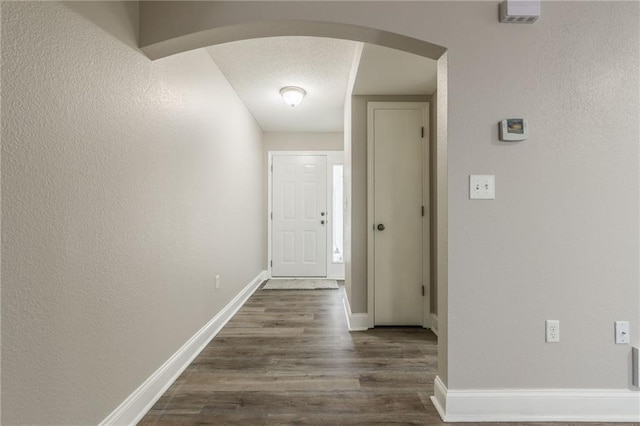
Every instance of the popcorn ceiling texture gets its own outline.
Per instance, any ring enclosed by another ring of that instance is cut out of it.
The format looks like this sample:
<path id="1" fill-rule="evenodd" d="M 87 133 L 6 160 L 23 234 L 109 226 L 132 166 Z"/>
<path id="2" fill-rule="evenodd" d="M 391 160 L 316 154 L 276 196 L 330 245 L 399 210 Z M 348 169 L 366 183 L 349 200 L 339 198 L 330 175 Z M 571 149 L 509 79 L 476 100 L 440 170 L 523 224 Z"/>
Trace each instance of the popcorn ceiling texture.
<path id="1" fill-rule="evenodd" d="M 137 3 L 100 3 L 2 2 L 2 424 L 98 424 L 265 267 L 265 236 L 262 212 L 262 132 L 204 49 L 153 62 L 136 49 Z M 221 290 L 213 291 L 214 275 L 221 274 Z"/>
<path id="2" fill-rule="evenodd" d="M 343 106 L 347 83 L 355 48 L 355 42 L 330 38 L 306 37 L 275 37 L 246 40 L 241 42 L 221 44 L 207 48 L 207 50 L 237 93 L 248 107 L 265 132 L 341 132 L 343 127 Z M 293 109 L 282 101 L 278 91 L 284 86 L 298 86 L 306 90 L 307 94 L 302 104 Z"/>

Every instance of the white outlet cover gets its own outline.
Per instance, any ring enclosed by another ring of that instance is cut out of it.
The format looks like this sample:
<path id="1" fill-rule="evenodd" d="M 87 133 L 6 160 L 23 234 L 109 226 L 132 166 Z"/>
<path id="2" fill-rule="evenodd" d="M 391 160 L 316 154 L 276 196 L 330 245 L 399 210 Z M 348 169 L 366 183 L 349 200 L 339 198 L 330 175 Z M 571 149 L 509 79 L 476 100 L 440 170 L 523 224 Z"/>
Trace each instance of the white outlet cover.
<path id="1" fill-rule="evenodd" d="M 470 175 L 469 184 L 469 195 L 470 199 L 495 199 L 495 175 Z"/>
<path id="2" fill-rule="evenodd" d="M 629 321 L 615 321 L 615 344 L 630 344 L 630 337 L 629 332 L 630 334 Z"/>
<path id="3" fill-rule="evenodd" d="M 545 324 L 546 326 L 546 343 L 556 343 L 560 341 L 559 320 L 546 320 Z"/>

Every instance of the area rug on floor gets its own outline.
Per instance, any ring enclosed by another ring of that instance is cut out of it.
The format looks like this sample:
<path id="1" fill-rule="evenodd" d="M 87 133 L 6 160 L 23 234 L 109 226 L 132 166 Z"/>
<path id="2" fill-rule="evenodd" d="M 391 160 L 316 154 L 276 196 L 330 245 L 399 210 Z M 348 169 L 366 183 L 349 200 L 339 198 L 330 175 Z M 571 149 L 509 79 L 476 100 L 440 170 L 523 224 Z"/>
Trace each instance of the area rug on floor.
<path id="1" fill-rule="evenodd" d="M 336 280 L 328 279 L 269 279 L 262 289 L 266 290 L 305 290 L 328 289 L 337 289 L 339 288 Z"/>

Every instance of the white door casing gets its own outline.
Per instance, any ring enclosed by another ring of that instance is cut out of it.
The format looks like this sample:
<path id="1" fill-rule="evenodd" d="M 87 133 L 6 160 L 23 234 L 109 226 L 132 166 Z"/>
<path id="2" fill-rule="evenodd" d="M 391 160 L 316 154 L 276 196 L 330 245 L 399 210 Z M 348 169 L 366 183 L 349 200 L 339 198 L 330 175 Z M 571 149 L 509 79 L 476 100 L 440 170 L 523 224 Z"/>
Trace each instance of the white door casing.
<path id="1" fill-rule="evenodd" d="M 428 305 L 423 299 L 424 273 L 429 271 L 424 264 L 429 241 L 424 241 L 425 230 L 428 226 L 426 203 L 428 197 L 423 176 L 428 152 L 424 129 L 428 115 L 428 104 L 418 103 L 372 103 L 368 106 L 369 172 L 369 288 L 372 298 L 370 305 L 372 312 L 373 325 L 425 325 L 425 317 L 428 313 Z"/>
<path id="2" fill-rule="evenodd" d="M 326 277 L 327 253 L 327 177 L 326 156 L 320 155 L 281 156 L 273 155 L 272 226 L 271 275 L 282 277 Z"/>

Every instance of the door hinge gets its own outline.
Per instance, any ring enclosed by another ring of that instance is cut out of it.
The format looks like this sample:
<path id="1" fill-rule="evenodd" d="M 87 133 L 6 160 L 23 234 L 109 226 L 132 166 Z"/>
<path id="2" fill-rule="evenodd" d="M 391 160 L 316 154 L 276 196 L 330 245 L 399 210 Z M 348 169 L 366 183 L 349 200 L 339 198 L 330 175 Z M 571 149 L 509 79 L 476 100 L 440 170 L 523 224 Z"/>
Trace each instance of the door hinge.
<path id="1" fill-rule="evenodd" d="M 424 284 L 421 288 L 422 292 L 422 296 L 425 296 L 425 288 Z"/>
<path id="2" fill-rule="evenodd" d="M 273 262 L 271 259 L 270 264 L 271 268 L 273 266 Z"/>
<path id="3" fill-rule="evenodd" d="M 424 138 L 424 127 L 421 127 L 421 137 Z"/>
<path id="4" fill-rule="evenodd" d="M 270 215 L 271 220 L 273 220 L 273 212 L 271 212 Z"/>
<path id="5" fill-rule="evenodd" d="M 272 173 L 273 171 L 273 163 L 270 168 L 271 170 Z"/>
<path id="6" fill-rule="evenodd" d="M 423 205 L 421 208 L 421 214 L 424 218 L 425 214 L 425 209 Z"/>

